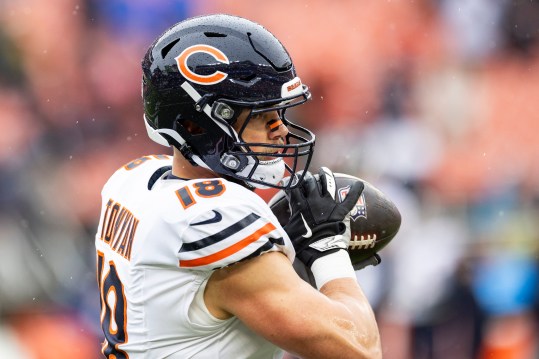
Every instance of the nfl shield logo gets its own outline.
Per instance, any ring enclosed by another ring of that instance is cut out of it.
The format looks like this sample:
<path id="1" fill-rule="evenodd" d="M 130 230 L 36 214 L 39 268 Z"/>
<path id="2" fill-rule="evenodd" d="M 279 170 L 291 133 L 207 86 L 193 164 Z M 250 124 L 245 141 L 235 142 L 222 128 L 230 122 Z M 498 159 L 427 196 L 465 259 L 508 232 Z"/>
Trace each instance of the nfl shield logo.
<path id="1" fill-rule="evenodd" d="M 358 218 L 362 217 L 366 219 L 367 217 L 366 201 L 365 200 L 364 194 L 362 193 L 353 209 L 351 211 L 351 219 L 355 222 Z M 351 186 L 349 185 L 347 186 L 339 189 L 338 192 L 339 198 L 341 203 L 344 199 L 345 199 L 349 191 Z"/>

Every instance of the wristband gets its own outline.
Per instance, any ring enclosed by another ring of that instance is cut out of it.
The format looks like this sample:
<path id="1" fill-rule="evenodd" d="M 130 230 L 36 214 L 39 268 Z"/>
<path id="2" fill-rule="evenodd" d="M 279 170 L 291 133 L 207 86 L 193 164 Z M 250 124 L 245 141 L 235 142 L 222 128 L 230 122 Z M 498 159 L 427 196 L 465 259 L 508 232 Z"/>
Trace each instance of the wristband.
<path id="1" fill-rule="evenodd" d="M 315 281 L 317 289 L 320 289 L 323 285 L 332 280 L 339 278 L 349 278 L 356 279 L 355 272 L 350 260 L 348 252 L 344 250 L 339 250 L 335 252 L 317 259 L 312 264 L 311 268 Z"/>

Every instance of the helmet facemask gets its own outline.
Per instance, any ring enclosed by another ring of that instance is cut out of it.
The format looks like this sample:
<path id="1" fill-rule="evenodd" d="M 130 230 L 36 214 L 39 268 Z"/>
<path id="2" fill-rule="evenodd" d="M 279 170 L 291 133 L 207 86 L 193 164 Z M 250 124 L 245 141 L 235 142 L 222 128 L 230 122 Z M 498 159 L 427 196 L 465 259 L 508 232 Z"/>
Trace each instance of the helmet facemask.
<path id="1" fill-rule="evenodd" d="M 301 104 L 308 100 L 308 95 L 282 101 L 272 106 L 244 108 L 247 113 L 245 120 L 241 123 L 241 127 L 235 126 L 238 131 L 234 131 L 237 137 L 232 148 L 223 154 L 222 161 L 224 166 L 234 171 L 231 177 L 247 182 L 250 186 L 258 188 L 266 188 L 270 187 L 283 189 L 296 187 L 303 178 L 303 174 L 309 166 L 312 157 L 315 137 L 312 132 L 288 120 L 286 115 L 287 109 Z M 245 130 L 254 118 L 268 112 L 276 112 L 278 116 L 274 123 L 274 128 L 267 131 L 275 131 L 282 125 L 286 126 L 288 130 L 282 144 L 262 142 L 249 142 L 244 136 Z M 289 181 L 285 184 L 281 183 L 282 177 L 290 177 L 297 180 Z M 232 100 L 231 104 L 239 105 Z M 271 157 L 271 159 L 262 159 L 265 157 Z"/>

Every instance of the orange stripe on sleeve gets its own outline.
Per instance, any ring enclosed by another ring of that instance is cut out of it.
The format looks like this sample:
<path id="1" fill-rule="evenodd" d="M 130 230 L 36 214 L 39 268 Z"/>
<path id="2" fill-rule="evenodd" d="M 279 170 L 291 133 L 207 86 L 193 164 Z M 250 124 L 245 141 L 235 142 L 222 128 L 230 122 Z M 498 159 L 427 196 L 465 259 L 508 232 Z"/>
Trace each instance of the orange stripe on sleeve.
<path id="1" fill-rule="evenodd" d="M 250 235 L 230 246 L 222 250 L 207 256 L 189 260 L 180 260 L 179 264 L 181 268 L 182 267 L 195 267 L 207 265 L 216 262 L 233 254 L 239 251 L 257 240 L 262 236 L 271 232 L 276 228 L 272 223 L 268 223 Z"/>

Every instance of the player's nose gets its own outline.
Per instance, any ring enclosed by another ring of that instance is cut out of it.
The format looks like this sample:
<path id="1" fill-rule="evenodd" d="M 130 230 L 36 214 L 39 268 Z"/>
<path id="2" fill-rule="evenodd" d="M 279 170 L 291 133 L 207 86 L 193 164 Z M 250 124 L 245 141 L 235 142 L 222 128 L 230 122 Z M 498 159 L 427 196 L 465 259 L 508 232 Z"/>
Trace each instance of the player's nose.
<path id="1" fill-rule="evenodd" d="M 284 138 L 288 135 L 289 131 L 287 126 L 280 120 L 279 120 L 273 124 L 269 134 L 271 140 L 272 139 Z"/>

